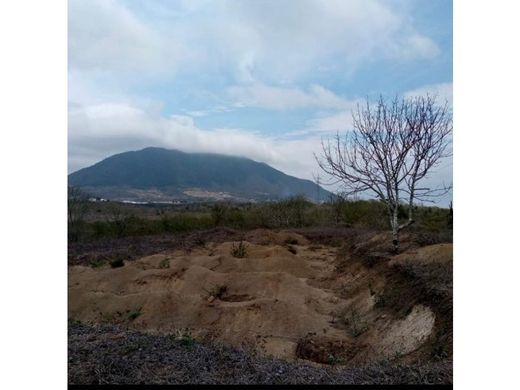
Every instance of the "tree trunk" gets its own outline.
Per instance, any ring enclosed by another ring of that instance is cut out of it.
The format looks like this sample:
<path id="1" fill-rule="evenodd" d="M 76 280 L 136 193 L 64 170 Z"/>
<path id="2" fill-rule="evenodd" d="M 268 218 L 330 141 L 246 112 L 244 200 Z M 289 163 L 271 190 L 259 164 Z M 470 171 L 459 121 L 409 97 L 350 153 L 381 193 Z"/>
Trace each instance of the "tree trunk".
<path id="1" fill-rule="evenodd" d="M 399 232 L 398 213 L 398 209 L 397 207 L 393 209 L 392 215 L 392 219 L 391 223 L 392 227 L 392 237 L 393 251 L 396 255 L 399 251 Z"/>

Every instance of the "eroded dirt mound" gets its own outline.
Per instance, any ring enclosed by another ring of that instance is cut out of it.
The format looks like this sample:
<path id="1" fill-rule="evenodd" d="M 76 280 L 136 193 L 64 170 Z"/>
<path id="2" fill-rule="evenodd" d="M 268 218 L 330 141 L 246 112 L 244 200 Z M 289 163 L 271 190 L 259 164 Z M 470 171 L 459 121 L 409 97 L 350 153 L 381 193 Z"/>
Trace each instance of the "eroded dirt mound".
<path id="1" fill-rule="evenodd" d="M 422 349 L 437 331 L 438 312 L 419 301 L 413 303 L 404 313 L 396 307 L 388 307 L 382 298 L 391 281 L 394 264 L 404 260 L 403 256 L 390 259 L 388 263 L 369 268 L 356 260 L 341 259 L 342 265 L 340 273 L 336 248 L 310 245 L 304 237 L 294 233 L 257 230 L 245 234 L 245 251 L 236 252 L 239 242 L 207 243 L 190 251 L 177 250 L 144 257 L 118 268 L 77 266 L 69 267 L 69 318 L 89 323 L 110 322 L 150 332 L 173 334 L 185 333 L 199 340 L 218 341 L 255 350 L 265 354 L 288 359 L 301 358 L 327 364 L 346 364 L 398 358 Z M 423 247 L 413 255 L 421 259 L 436 258 L 435 252 L 445 253 L 448 249 Z"/>
<path id="2" fill-rule="evenodd" d="M 427 307 L 420 305 L 416 305 L 408 315 L 403 319 L 394 321 L 390 324 L 376 327 L 373 332 L 373 338 L 370 343 L 370 352 L 379 357 L 385 358 L 389 358 L 401 355 L 405 355 L 418 349 L 427 339 L 432 333 L 435 321 L 435 314 Z"/>
<path id="3" fill-rule="evenodd" d="M 334 253 L 324 249 L 318 262 L 304 248 L 297 247 L 298 254 L 294 254 L 285 247 L 273 245 L 265 246 L 246 243 L 247 257 L 235 258 L 230 253 L 234 243 L 224 243 L 193 251 L 189 256 L 179 252 L 149 256 L 127 264 L 123 267 L 113 269 L 108 266 L 95 269 L 80 266 L 70 268 L 69 279 L 69 313 L 71 318 L 93 322 L 105 320 L 112 322 L 130 322 L 136 328 L 169 332 L 189 327 L 196 337 L 216 339 L 236 345 L 252 345 L 273 355 L 287 357 L 293 356 L 297 340 L 308 332 L 340 332 L 330 325 L 331 314 L 337 300 L 333 293 L 310 286 L 306 280 L 314 275 L 331 272 Z"/>

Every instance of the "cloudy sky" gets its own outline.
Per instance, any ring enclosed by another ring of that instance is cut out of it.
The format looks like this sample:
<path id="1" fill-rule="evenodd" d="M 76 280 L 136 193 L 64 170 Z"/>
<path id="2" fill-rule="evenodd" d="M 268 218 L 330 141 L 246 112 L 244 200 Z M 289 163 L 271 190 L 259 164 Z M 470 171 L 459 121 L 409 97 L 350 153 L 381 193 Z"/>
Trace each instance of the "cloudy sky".
<path id="1" fill-rule="evenodd" d="M 397 94 L 407 96 L 434 93 L 442 100 L 452 101 L 452 2 L 423 0 L 161 0 L 69 0 L 68 54 L 69 70 L 68 124 L 69 128 L 69 173 L 116 153 L 151 146 L 160 146 L 188 151 L 214 152 L 244 156 L 267 163 L 291 175 L 310 179 L 319 172 L 312 153 L 319 153 L 321 139 L 349 129 L 352 109 L 361 100 L 381 94 L 391 97 Z M 436 183 L 451 183 L 451 160 L 445 162 L 429 180 Z"/>

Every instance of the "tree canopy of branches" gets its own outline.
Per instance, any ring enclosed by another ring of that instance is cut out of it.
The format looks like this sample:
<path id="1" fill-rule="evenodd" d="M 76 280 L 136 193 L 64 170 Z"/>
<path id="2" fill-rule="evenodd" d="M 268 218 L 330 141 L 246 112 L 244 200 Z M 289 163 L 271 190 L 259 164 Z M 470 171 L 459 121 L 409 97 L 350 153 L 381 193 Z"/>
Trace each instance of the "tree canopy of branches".
<path id="1" fill-rule="evenodd" d="M 441 159 L 450 155 L 452 120 L 451 110 L 447 102 L 442 105 L 437 105 L 435 97 L 429 96 L 406 99 L 397 98 L 387 102 L 381 95 L 375 104 L 370 104 L 368 99 L 353 112 L 353 128 L 342 137 L 338 134 L 331 140 L 322 143 L 322 155 L 315 158 L 323 171 L 344 185 L 346 194 L 350 195 L 367 192 L 373 194 L 386 205 L 393 236 L 393 246 L 396 253 L 399 249 L 399 231 L 413 223 L 413 210 L 415 201 L 431 201 L 431 198 L 445 194 L 451 187 L 432 188 L 420 186 L 420 182 L 438 165 Z M 408 204 L 408 222 L 399 226 L 398 215 L 398 208 L 403 200 Z"/>

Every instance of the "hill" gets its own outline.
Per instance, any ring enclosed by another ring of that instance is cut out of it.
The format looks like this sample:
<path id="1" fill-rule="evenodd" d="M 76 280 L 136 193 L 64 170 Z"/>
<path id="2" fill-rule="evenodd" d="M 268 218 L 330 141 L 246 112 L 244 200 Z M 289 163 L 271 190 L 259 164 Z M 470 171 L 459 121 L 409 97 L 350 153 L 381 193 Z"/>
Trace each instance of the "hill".
<path id="1" fill-rule="evenodd" d="M 69 174 L 69 184 L 82 188 L 93 195 L 116 200 L 145 201 L 200 200 L 230 200 L 245 201 L 274 200 L 296 195 L 302 195 L 311 200 L 327 199 L 331 194 L 311 181 L 290 176 L 265 164 L 246 158 L 206 153 L 188 153 L 160 148 L 149 147 L 139 151 L 131 151 L 111 156 L 91 166 Z"/>

